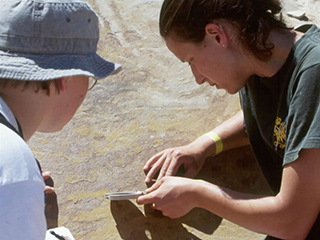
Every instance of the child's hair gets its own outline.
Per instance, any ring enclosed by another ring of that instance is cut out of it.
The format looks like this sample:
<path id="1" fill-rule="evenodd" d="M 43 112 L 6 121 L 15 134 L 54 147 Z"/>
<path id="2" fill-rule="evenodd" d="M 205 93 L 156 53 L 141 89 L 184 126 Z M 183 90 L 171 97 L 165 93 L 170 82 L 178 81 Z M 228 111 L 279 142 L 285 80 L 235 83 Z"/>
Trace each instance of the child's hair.
<path id="1" fill-rule="evenodd" d="M 23 86 L 23 90 L 24 90 L 29 87 L 30 87 L 31 84 L 35 84 L 36 86 L 35 92 L 39 92 L 40 89 L 45 91 L 47 96 L 50 96 L 50 85 L 53 84 L 54 84 L 56 92 L 57 92 L 59 95 L 60 91 L 57 79 L 45 81 L 26 81 L 7 79 L 0 79 L 0 87 L 4 88 L 9 87 L 16 88 L 20 86 Z"/>
<path id="2" fill-rule="evenodd" d="M 279 0 L 164 0 L 161 10 L 159 23 L 161 37 L 166 38 L 172 31 L 180 41 L 187 41 L 195 43 L 200 43 L 205 38 L 205 26 L 209 23 L 220 23 L 224 22 L 229 24 L 235 28 L 238 32 L 242 46 L 249 52 L 261 60 L 266 61 L 271 57 L 274 44 L 266 42 L 271 29 L 277 28 L 280 29 L 289 29 L 283 20 L 281 14 L 282 6 Z"/>

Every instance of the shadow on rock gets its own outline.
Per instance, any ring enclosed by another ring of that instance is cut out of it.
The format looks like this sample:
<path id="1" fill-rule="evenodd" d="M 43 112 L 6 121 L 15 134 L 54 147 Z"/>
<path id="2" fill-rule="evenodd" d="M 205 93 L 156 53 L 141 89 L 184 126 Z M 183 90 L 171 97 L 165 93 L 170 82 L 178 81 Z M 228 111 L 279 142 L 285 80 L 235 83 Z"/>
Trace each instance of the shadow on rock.
<path id="1" fill-rule="evenodd" d="M 59 210 L 58 206 L 57 197 L 56 193 L 50 193 L 52 194 L 47 194 L 45 198 L 46 198 L 45 203 L 45 213 L 47 224 L 47 229 L 55 228 L 58 227 L 58 216 Z M 45 181 L 45 184 L 48 186 L 54 187 L 54 182 L 51 177 Z"/>
<path id="2" fill-rule="evenodd" d="M 144 205 L 145 216 L 131 201 L 127 200 L 125 201 L 111 201 L 111 212 L 117 225 L 117 229 L 122 239 L 131 240 L 139 239 L 144 240 L 150 239 L 155 240 L 172 240 L 170 239 L 200 240 L 201 239 L 188 231 L 183 225 L 183 223 L 207 234 L 212 234 L 217 229 L 221 222 L 221 218 L 207 211 L 200 209 L 195 209 L 191 211 L 183 217 L 176 219 L 171 219 L 162 215 L 160 211 L 155 210 L 149 205 Z"/>
<path id="3" fill-rule="evenodd" d="M 162 215 L 160 211 L 153 209 L 150 204 L 144 206 L 144 215 L 140 210 L 132 201 L 111 201 L 111 211 L 117 225 L 117 229 L 122 239 L 131 240 L 141 239 L 164 240 L 162 239 L 170 240 L 179 239 L 190 240 L 198 240 L 200 239 L 186 228 L 190 227 L 208 235 L 212 235 L 221 223 L 222 219 L 210 212 L 199 208 L 194 209 L 184 216 L 177 219 L 171 219 Z M 244 192 L 255 193 L 266 193 L 270 191 L 262 175 L 249 147 L 244 147 L 225 152 L 213 158 L 208 158 L 202 169 L 196 177 L 215 184 Z M 184 171 L 181 167 L 176 175 L 184 176 Z M 146 185 L 149 187 L 154 183 L 154 181 Z"/>

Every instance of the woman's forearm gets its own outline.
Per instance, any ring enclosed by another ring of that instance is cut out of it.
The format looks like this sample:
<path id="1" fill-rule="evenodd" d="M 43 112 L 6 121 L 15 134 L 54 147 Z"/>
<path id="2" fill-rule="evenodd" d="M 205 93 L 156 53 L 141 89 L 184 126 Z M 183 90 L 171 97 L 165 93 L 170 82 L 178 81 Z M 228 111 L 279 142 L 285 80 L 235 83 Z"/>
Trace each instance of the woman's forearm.
<path id="1" fill-rule="evenodd" d="M 236 115 L 226 121 L 214 129 L 213 130 L 214 132 L 218 134 L 221 139 L 223 143 L 223 150 L 227 150 L 235 148 L 249 145 L 249 141 L 245 132 L 244 123 L 243 111 L 239 111 Z"/>
<path id="2" fill-rule="evenodd" d="M 215 132 L 221 139 L 223 144 L 223 151 L 235 148 L 249 145 L 249 143 L 244 127 L 243 112 L 241 111 L 211 131 Z M 201 136 L 191 144 L 196 145 L 203 150 L 200 150 L 205 153 L 205 157 L 213 156 L 216 152 L 216 147 L 214 142 L 206 136 Z"/>

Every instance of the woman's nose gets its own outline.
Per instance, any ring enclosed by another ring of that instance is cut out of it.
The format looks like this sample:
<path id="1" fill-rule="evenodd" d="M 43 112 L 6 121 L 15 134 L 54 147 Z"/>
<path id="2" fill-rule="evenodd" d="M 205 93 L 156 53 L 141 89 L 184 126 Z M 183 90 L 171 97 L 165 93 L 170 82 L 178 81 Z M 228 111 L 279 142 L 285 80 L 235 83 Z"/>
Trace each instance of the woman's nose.
<path id="1" fill-rule="evenodd" d="M 205 84 L 205 77 L 198 72 L 198 71 L 194 66 L 190 65 L 192 72 L 195 78 L 195 82 L 196 80 L 197 84 L 202 85 L 204 82 Z"/>

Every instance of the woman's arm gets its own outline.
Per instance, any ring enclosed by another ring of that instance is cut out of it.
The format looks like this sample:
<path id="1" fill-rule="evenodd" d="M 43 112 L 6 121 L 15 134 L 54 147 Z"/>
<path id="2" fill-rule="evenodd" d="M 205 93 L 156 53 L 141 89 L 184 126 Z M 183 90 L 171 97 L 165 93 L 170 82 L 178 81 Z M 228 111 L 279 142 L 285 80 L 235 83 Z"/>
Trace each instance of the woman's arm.
<path id="1" fill-rule="evenodd" d="M 274 197 L 264 197 L 256 198 L 256 197 L 231 191 L 227 189 L 219 189 L 215 186 L 204 182 L 202 188 L 198 190 L 200 197 L 197 205 L 233 222 L 254 231 L 271 235 L 283 239 L 305 239 L 318 215 L 320 208 L 320 149 L 306 149 L 301 151 L 299 159 L 284 167 L 281 189 L 278 195 Z M 201 189 L 206 192 L 201 193 Z"/>
<path id="2" fill-rule="evenodd" d="M 180 217 L 188 212 L 195 207 L 203 208 L 221 217 L 253 231 L 277 237 L 283 239 L 305 239 L 313 225 L 319 213 L 320 207 L 320 149 L 305 149 L 300 152 L 300 156 L 296 161 L 285 166 L 284 168 L 280 193 L 275 196 L 260 196 L 240 193 L 229 189 L 223 188 L 201 180 L 193 180 L 184 178 L 170 177 L 165 177 L 147 190 L 148 194 L 137 199 L 139 204 L 153 203 L 155 208 L 162 211 L 164 215 L 174 218 Z"/>
<path id="3" fill-rule="evenodd" d="M 216 151 L 216 147 L 213 140 L 206 136 L 202 135 L 190 144 L 183 146 L 167 149 L 157 154 L 148 160 L 144 167 L 145 172 L 149 170 L 146 178 L 146 182 L 150 182 L 154 175 L 160 170 L 158 180 L 165 176 L 171 176 L 175 174 L 181 165 L 184 165 L 186 170 L 185 177 L 194 177 L 201 168 L 204 162 L 207 157 L 215 155 Z M 212 130 L 221 138 L 223 145 L 223 150 L 227 150 L 238 147 L 244 146 L 249 144 L 244 128 L 243 121 L 243 114 L 241 110 L 238 114 L 228 120 Z"/>
<path id="4" fill-rule="evenodd" d="M 220 125 L 214 129 L 212 131 L 216 133 L 221 138 L 223 145 L 223 150 L 229 150 L 235 148 L 244 146 L 249 145 L 249 141 L 245 132 L 244 125 L 244 119 L 242 110 L 237 113 L 237 114 Z"/>

